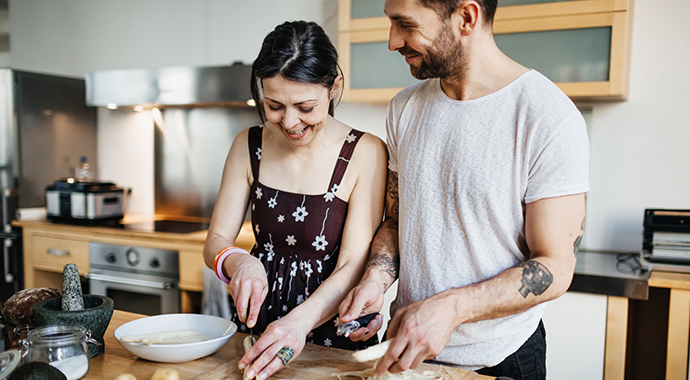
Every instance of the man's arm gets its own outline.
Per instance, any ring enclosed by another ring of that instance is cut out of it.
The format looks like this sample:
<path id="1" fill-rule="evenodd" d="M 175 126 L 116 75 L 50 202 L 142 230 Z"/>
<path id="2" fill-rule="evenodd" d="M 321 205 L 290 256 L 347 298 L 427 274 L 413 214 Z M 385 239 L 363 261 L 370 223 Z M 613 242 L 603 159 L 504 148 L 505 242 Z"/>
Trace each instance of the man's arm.
<path id="1" fill-rule="evenodd" d="M 398 177 L 397 172 L 389 171 L 386 194 L 386 217 L 377 230 L 371 245 L 370 255 L 362 278 L 359 284 L 349 292 L 339 307 L 340 322 L 345 323 L 362 315 L 380 311 L 383 305 L 385 291 L 398 279 L 399 261 L 398 230 L 399 201 L 398 194 Z M 353 332 L 350 337 L 353 341 L 366 340 L 373 336 L 382 327 L 383 319 L 380 315 L 366 327 Z"/>
<path id="2" fill-rule="evenodd" d="M 386 371 L 397 372 L 416 367 L 424 360 L 439 354 L 447 344 L 452 330 L 465 323 L 498 318 L 522 312 L 540 303 L 557 298 L 567 290 L 572 279 L 576 260 L 575 255 L 584 229 L 585 207 L 585 194 L 543 199 L 526 205 L 525 234 L 530 253 L 528 260 L 515 267 L 507 269 L 489 280 L 461 288 L 453 288 L 407 306 L 397 311 L 389 325 L 388 336 L 396 338 L 376 368 L 376 373 L 380 374 Z"/>
<path id="3" fill-rule="evenodd" d="M 390 280 L 383 282 L 386 291 L 398 277 L 399 265 L 398 225 L 399 211 L 398 180 L 398 176 L 397 172 L 389 171 L 386 195 L 386 214 L 384 222 L 380 225 L 372 242 L 370 257 L 366 267 L 366 272 L 379 272 L 387 274 Z"/>

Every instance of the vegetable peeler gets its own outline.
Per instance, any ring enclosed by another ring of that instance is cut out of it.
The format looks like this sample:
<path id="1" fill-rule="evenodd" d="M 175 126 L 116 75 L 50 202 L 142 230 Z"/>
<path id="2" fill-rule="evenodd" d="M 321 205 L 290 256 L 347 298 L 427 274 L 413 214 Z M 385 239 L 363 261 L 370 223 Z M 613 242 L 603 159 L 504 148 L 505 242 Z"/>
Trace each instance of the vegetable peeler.
<path id="1" fill-rule="evenodd" d="M 381 313 L 370 313 L 372 314 L 365 315 L 356 319 L 352 321 L 346 322 L 338 326 L 336 332 L 339 337 L 343 335 L 348 338 L 350 334 L 360 328 L 368 325 L 376 316 Z"/>

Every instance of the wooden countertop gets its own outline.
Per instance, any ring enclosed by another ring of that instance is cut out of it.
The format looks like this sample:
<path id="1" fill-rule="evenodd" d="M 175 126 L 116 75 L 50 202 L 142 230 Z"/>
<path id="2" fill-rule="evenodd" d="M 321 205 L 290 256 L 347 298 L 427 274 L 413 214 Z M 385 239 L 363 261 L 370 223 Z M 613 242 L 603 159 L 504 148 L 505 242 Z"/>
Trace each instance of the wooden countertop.
<path id="1" fill-rule="evenodd" d="M 34 220 L 30 221 L 13 221 L 12 225 L 24 228 L 30 228 L 49 229 L 54 232 L 87 234 L 91 236 L 98 237 L 139 238 L 149 239 L 153 238 L 158 239 L 164 239 L 173 241 L 203 244 L 206 238 L 207 232 L 206 230 L 189 233 L 153 232 L 129 230 L 105 226 L 90 226 L 82 225 L 53 223 L 47 220 Z M 122 222 L 129 223 L 157 220 L 162 218 L 158 216 L 140 217 L 135 216 L 125 218 Z"/>
<path id="2" fill-rule="evenodd" d="M 178 244 L 189 246 L 203 247 L 207 234 L 207 230 L 186 233 L 164 232 L 153 232 L 130 230 L 105 226 L 93 226 L 54 223 L 45 220 L 13 221 L 11 225 L 28 229 L 45 230 L 57 235 L 78 235 L 93 241 L 102 241 L 117 244 L 117 240 L 139 242 L 146 246 L 153 242 L 164 243 L 166 249 L 173 247 Z M 133 223 L 167 219 L 182 220 L 194 222 L 209 222 L 209 218 L 183 217 L 168 217 L 164 215 L 155 215 L 151 216 L 143 215 L 129 215 L 123 219 L 122 223 Z M 236 240 L 236 245 L 249 250 L 254 244 L 254 237 L 250 222 L 245 222 L 242 227 Z"/>
<path id="3" fill-rule="evenodd" d="M 218 351 L 210 356 L 186 363 L 160 363 L 147 361 L 136 357 L 128 352 L 118 343 L 113 334 L 116 328 L 127 322 L 145 316 L 116 310 L 114 314 L 105 336 L 105 353 L 90 360 L 88 372 L 84 379 L 111 380 L 123 373 L 129 373 L 136 376 L 138 380 L 149 380 L 153 372 L 159 368 L 172 368 L 178 371 L 181 380 L 194 379 L 241 379 L 242 376 L 237 367 L 237 362 L 243 353 L 242 342 L 246 334 L 237 333 Z M 350 351 L 307 344 L 299 357 L 293 360 L 290 367 L 277 372 L 271 379 L 338 379 L 330 376 L 334 372 L 366 369 L 370 364 L 354 363 L 350 358 Z M 473 379 L 488 380 L 494 378 L 480 375 L 469 371 L 448 367 L 456 380 L 469 380 Z M 422 364 L 422 367 L 434 368 L 429 364 Z"/>

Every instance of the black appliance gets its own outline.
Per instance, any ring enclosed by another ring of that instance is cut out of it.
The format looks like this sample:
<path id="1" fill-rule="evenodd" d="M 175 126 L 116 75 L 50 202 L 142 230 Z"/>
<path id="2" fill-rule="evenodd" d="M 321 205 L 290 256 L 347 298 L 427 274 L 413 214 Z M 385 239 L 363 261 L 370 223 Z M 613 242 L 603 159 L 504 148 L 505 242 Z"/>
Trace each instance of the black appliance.
<path id="1" fill-rule="evenodd" d="M 652 263 L 659 263 L 683 265 L 690 265 L 690 210 L 666 209 L 645 209 L 643 240 L 643 248 L 642 252 L 645 259 Z"/>
<path id="2" fill-rule="evenodd" d="M 17 209 L 45 207 L 45 187 L 59 178 L 74 176 L 74 169 L 80 162 L 81 156 L 87 156 L 92 176 L 97 179 L 96 130 L 96 108 L 86 106 L 85 83 L 83 79 L 58 76 L 0 68 L 0 198 L 0 239 L 3 249 L 0 261 L 0 302 L 4 302 L 14 293 L 23 288 L 23 261 L 20 229 L 12 226 Z"/>

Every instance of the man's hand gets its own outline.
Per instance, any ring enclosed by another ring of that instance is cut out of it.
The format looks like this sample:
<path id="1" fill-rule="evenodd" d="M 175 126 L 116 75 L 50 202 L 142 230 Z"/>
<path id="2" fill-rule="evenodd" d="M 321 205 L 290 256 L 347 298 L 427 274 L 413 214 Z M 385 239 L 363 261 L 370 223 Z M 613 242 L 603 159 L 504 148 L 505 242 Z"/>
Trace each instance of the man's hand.
<path id="1" fill-rule="evenodd" d="M 385 289 L 378 283 L 374 281 L 366 281 L 361 283 L 350 291 L 340 305 L 339 310 L 340 320 L 340 324 L 351 321 L 363 315 L 381 311 L 384 301 L 384 295 Z M 365 327 L 360 328 L 349 335 L 349 338 L 353 341 L 362 341 L 370 338 L 377 333 L 383 324 L 383 316 L 380 315 L 375 318 Z"/>
<path id="2" fill-rule="evenodd" d="M 388 339 L 395 338 L 384 356 L 379 362 L 376 368 L 376 374 L 380 375 L 387 371 L 395 373 L 418 367 L 423 361 L 434 357 L 440 354 L 449 341 L 451 332 L 458 325 L 453 311 L 457 307 L 448 293 L 444 292 L 426 299 L 416 302 L 398 310 L 390 322 L 387 334 Z"/>

